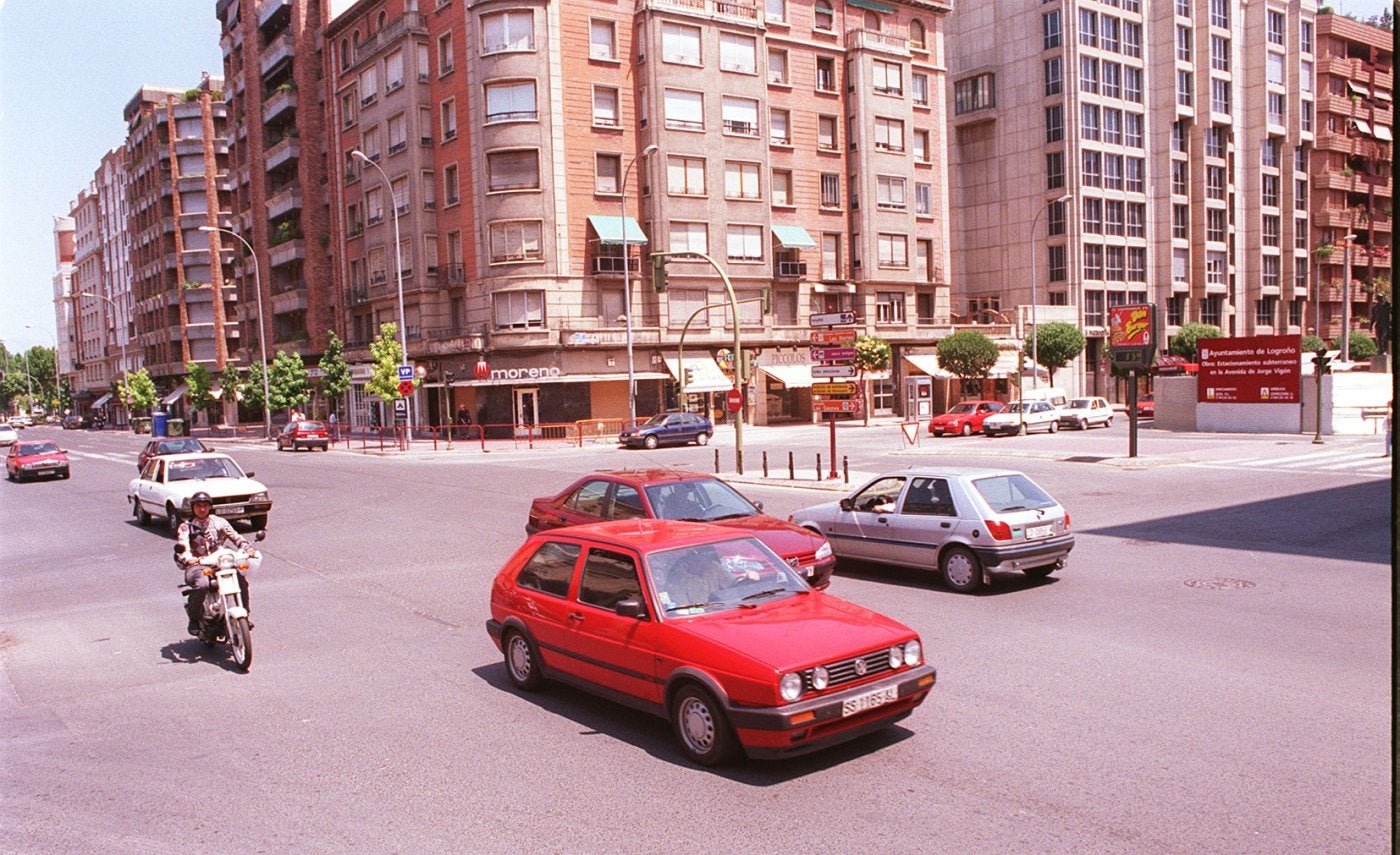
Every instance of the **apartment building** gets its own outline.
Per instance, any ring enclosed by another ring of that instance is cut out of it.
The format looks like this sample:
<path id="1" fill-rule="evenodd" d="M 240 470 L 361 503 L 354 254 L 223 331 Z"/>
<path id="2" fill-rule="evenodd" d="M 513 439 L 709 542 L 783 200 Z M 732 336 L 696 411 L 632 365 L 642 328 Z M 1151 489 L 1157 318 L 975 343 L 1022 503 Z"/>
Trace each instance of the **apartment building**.
<path id="1" fill-rule="evenodd" d="M 230 167 L 234 181 L 229 228 L 238 237 L 214 232 L 211 240 L 220 250 L 235 249 L 224 275 L 237 284 L 242 306 L 241 364 L 259 361 L 264 344 L 269 361 L 279 351 L 298 354 L 313 365 L 327 344 L 329 330 L 338 329 L 337 301 L 341 298 L 333 281 L 325 157 L 326 129 L 320 43 L 326 12 L 321 0 L 218 0 L 215 11 L 220 22 L 229 127 Z M 251 245 L 256 264 L 248 260 L 239 238 Z"/>
<path id="2" fill-rule="evenodd" d="M 1000 0 L 960 9 L 951 19 L 953 208 L 963 220 L 954 253 L 965 306 L 1013 312 L 1020 325 L 1059 319 L 1079 326 L 1089 339 L 1086 353 L 1066 379 L 1085 393 L 1113 394 L 1106 347 L 1106 307 L 1149 301 L 1158 307 L 1160 344 L 1190 321 L 1217 325 L 1230 335 L 1301 333 L 1309 269 L 1308 168 L 1314 137 L 1315 5 L 1310 2 L 1250 3 L 1228 0 L 1035 2 Z"/>
<path id="3" fill-rule="evenodd" d="M 74 363 L 74 348 L 76 323 L 71 300 L 74 287 L 77 254 L 76 239 L 76 225 L 72 216 L 54 216 L 53 221 L 55 260 L 55 271 L 51 284 L 55 313 L 56 331 L 54 344 L 56 351 L 55 382 L 59 384 L 67 383 L 71 389 Z"/>
<path id="4" fill-rule="evenodd" d="M 215 374 L 223 370 L 228 356 L 238 348 L 238 298 L 235 288 L 225 286 L 222 265 L 210 263 L 211 237 L 202 227 L 227 227 L 231 190 L 222 79 L 206 75 L 198 86 L 187 91 L 144 85 L 124 108 L 128 128 L 125 156 L 133 309 L 139 361 L 155 382 L 162 406 L 181 414 L 188 362 L 199 362 Z"/>
<path id="5" fill-rule="evenodd" d="M 809 319 L 813 313 L 851 311 L 859 327 L 911 352 L 950 332 L 948 205 L 944 139 L 944 20 L 951 7 L 941 3 L 646 0 L 630 8 L 602 2 L 508 4 L 361 0 L 327 24 L 325 61 L 333 114 L 331 142 L 337 271 L 348 290 L 345 323 L 353 356 L 363 359 L 382 322 L 404 318 L 410 359 L 428 370 L 418 409 L 433 422 L 465 405 L 480 422 L 525 424 L 628 417 L 628 374 L 636 383 L 635 408 L 642 416 L 675 405 L 672 380 L 693 367 L 691 407 L 712 404 L 703 397 L 728 388 L 733 334 L 724 273 L 736 296 L 744 348 L 757 354 L 748 411 L 757 422 L 811 419 Z M 661 293 L 644 258 L 659 250 L 706 254 L 669 263 Z M 898 369 L 875 384 L 877 410 L 895 411 Z M 360 397 L 354 418 L 367 418 L 368 401 Z M 684 331 L 686 366 L 675 354 Z"/>
<path id="6" fill-rule="evenodd" d="M 1313 301 L 1303 325 L 1325 339 L 1337 341 L 1347 319 L 1353 330 L 1368 330 L 1379 295 L 1387 293 L 1393 280 L 1394 64 L 1393 33 L 1334 14 L 1317 15 L 1317 140 L 1310 160 L 1311 202 L 1311 248 L 1315 275 Z"/>
<path id="7" fill-rule="evenodd" d="M 82 297 L 83 292 L 105 295 L 104 256 L 102 241 L 101 211 L 96 183 L 91 181 L 71 205 L 69 214 L 74 226 L 74 247 L 73 270 L 68 297 L 72 318 L 72 371 L 68 379 L 74 403 L 81 412 L 105 392 L 109 366 L 105 361 L 106 331 L 103 320 L 109 312 L 100 297 Z"/>

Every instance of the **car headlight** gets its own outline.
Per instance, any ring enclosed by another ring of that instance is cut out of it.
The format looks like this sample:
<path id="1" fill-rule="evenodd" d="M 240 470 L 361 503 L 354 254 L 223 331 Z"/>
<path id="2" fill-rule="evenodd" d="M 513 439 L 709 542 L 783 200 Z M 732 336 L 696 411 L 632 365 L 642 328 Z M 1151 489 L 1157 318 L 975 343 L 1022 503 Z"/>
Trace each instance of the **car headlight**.
<path id="1" fill-rule="evenodd" d="M 833 551 L 828 541 L 823 543 L 816 551 L 815 558 L 818 562 L 824 561 L 833 555 Z"/>
<path id="2" fill-rule="evenodd" d="M 904 661 L 904 652 L 902 646 L 896 645 L 890 648 L 888 652 L 889 656 L 889 665 L 891 669 L 895 669 L 901 666 Z"/>
<path id="3" fill-rule="evenodd" d="M 791 702 L 796 700 L 801 696 L 803 687 L 801 675 L 797 673 L 788 673 L 783 675 L 780 681 L 780 694 L 784 701 Z"/>
<path id="4" fill-rule="evenodd" d="M 827 669 L 823 666 L 818 666 L 811 671 L 811 683 L 814 690 L 819 691 L 826 689 L 829 684 L 829 674 Z"/>
<path id="5" fill-rule="evenodd" d="M 911 667 L 920 664 L 922 660 L 921 642 L 916 639 L 908 642 L 904 645 L 903 652 L 904 664 Z"/>
<path id="6" fill-rule="evenodd" d="M 265 502 L 269 500 L 268 494 L 265 490 L 251 495 L 249 499 L 250 502 Z"/>

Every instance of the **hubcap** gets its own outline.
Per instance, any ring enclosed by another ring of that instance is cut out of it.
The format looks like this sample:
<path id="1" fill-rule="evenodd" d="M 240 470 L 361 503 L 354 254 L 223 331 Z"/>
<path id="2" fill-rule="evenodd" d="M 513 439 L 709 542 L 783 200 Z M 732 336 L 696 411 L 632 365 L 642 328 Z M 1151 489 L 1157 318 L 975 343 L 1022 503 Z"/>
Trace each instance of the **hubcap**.
<path id="1" fill-rule="evenodd" d="M 523 638 L 516 636 L 512 638 L 510 649 L 510 665 L 513 676 L 522 681 L 529 678 L 532 664 L 528 645 Z"/>
<path id="2" fill-rule="evenodd" d="M 698 754 L 708 752 L 713 746 L 715 735 L 715 723 L 708 705 L 696 698 L 687 698 L 682 707 L 680 719 L 682 735 L 689 747 Z"/>
<path id="3" fill-rule="evenodd" d="M 965 587 L 972 581 L 973 575 L 972 562 L 964 555 L 960 553 L 949 558 L 946 572 L 950 582 L 957 587 Z"/>

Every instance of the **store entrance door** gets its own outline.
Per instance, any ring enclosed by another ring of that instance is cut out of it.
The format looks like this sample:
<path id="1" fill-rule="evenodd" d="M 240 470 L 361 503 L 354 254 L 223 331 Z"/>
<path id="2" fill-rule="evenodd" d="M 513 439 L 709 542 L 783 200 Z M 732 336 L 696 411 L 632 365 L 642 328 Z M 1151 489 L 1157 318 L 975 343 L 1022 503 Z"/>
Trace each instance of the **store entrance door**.
<path id="1" fill-rule="evenodd" d="M 538 388 L 517 388 L 513 390 L 514 396 L 514 408 L 515 438 L 526 438 L 535 433 L 538 422 Z"/>

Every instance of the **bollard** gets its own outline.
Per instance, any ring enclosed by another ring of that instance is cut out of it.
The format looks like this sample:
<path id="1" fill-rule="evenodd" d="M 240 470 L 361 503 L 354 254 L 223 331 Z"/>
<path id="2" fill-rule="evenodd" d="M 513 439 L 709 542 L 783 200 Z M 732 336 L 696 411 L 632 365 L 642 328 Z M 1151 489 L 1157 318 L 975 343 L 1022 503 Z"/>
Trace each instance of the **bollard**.
<path id="1" fill-rule="evenodd" d="M 846 455 L 843 455 L 842 459 L 843 481 L 845 484 L 849 484 L 849 478 L 848 459 Z"/>
<path id="2" fill-rule="evenodd" d="M 822 465 L 820 452 L 816 456 L 816 479 L 821 482 L 822 479 Z"/>
<path id="3" fill-rule="evenodd" d="M 788 460 L 789 480 L 795 480 L 793 451 L 788 451 Z"/>
<path id="4" fill-rule="evenodd" d="M 714 451 L 714 470 L 717 475 L 720 471 L 720 454 L 717 447 Z"/>
<path id="5" fill-rule="evenodd" d="M 762 451 L 762 460 L 763 476 L 766 480 L 769 476 L 769 473 L 767 457 L 767 451 Z"/>

